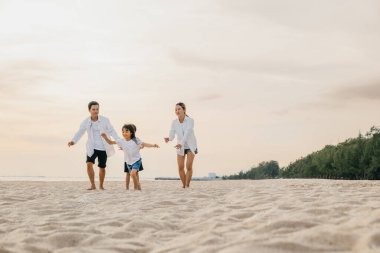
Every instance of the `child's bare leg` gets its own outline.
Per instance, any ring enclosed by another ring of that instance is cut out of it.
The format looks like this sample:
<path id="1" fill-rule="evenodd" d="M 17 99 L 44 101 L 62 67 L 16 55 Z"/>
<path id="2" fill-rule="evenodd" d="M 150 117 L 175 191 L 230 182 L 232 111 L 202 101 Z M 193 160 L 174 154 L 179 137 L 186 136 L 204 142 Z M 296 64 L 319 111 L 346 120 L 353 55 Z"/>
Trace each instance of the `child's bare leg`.
<path id="1" fill-rule="evenodd" d="M 129 190 L 130 180 L 130 173 L 127 172 L 126 175 L 126 190 Z"/>
<path id="2" fill-rule="evenodd" d="M 139 178 L 139 174 L 137 170 L 137 172 L 138 186 L 138 190 L 141 190 L 141 186 Z"/>
<path id="3" fill-rule="evenodd" d="M 131 173 L 130 173 L 134 183 L 134 190 L 138 190 L 138 184 L 137 171 L 136 169 L 132 169 Z"/>

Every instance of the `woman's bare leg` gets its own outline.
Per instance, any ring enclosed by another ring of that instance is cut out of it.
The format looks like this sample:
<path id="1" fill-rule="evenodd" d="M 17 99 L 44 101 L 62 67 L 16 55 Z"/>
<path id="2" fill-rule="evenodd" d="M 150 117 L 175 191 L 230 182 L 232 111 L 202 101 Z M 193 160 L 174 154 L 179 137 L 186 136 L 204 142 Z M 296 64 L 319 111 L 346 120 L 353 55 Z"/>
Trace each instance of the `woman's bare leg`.
<path id="1" fill-rule="evenodd" d="M 193 170 L 193 163 L 195 156 L 192 152 L 188 152 L 187 154 L 186 169 L 186 187 L 188 187 L 190 186 L 190 182 L 192 178 Z"/>
<path id="2" fill-rule="evenodd" d="M 181 180 L 183 185 L 183 188 L 185 188 L 186 184 L 186 175 L 184 169 L 185 156 L 183 156 L 177 155 L 177 159 L 179 174 Z"/>

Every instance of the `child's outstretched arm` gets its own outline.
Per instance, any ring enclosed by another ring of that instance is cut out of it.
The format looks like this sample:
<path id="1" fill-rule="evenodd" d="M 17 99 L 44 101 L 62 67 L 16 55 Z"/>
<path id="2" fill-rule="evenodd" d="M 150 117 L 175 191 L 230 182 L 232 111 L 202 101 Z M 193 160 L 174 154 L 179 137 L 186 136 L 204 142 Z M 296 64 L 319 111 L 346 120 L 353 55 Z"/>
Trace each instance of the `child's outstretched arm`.
<path id="1" fill-rule="evenodd" d="M 159 148 L 159 145 L 155 144 L 151 144 L 143 142 L 142 143 L 141 145 L 143 149 L 143 147 L 149 147 L 147 148 L 151 147 L 155 148 Z"/>
<path id="2" fill-rule="evenodd" d="M 116 142 L 109 139 L 105 133 L 101 133 L 101 135 L 105 140 L 108 144 L 113 145 L 111 144 L 116 144 Z"/>

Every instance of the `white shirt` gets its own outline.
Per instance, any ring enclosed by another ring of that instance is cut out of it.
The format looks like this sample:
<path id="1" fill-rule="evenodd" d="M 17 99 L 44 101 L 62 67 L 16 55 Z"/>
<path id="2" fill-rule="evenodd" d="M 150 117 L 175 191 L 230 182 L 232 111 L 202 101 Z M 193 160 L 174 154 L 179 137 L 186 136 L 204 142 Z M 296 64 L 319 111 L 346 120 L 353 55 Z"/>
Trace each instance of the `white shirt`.
<path id="1" fill-rule="evenodd" d="M 95 140 L 94 133 L 92 129 L 92 122 L 90 117 L 87 117 L 81 124 L 79 129 L 75 135 L 72 139 L 73 143 L 77 143 L 84 134 L 86 131 L 88 135 L 88 141 L 87 139 L 86 148 L 87 154 L 90 158 L 94 153 L 95 145 Z M 115 131 L 108 118 L 99 115 L 98 118 L 98 130 L 103 133 L 104 133 L 108 136 L 106 137 L 112 136 L 115 140 L 120 138 L 119 137 Z M 103 138 L 101 140 L 105 148 L 106 153 L 107 151 L 107 156 L 111 156 L 116 153 L 115 152 L 113 145 L 109 145 Z"/>
<path id="2" fill-rule="evenodd" d="M 185 133 L 186 125 L 184 121 L 183 123 L 180 123 L 183 136 Z M 183 148 L 186 149 L 190 149 L 189 144 L 188 146 L 187 141 L 185 141 L 183 145 Z"/>
<path id="3" fill-rule="evenodd" d="M 99 128 L 99 121 L 91 121 L 91 125 L 90 128 L 91 128 L 94 139 L 94 149 L 99 150 L 105 151 L 106 150 L 101 135 Z"/>
<path id="4" fill-rule="evenodd" d="M 177 143 L 182 145 L 181 149 L 178 149 L 177 152 L 178 155 L 184 155 L 184 149 L 189 148 L 194 154 L 197 147 L 197 142 L 194 131 L 194 121 L 191 117 L 186 116 L 183 122 L 184 123 L 180 123 L 178 118 L 173 121 L 171 127 L 171 129 L 169 133 L 169 140 L 172 141 L 175 137 L 176 135 L 177 139 Z"/>
<path id="5" fill-rule="evenodd" d="M 129 165 L 131 165 L 141 159 L 140 150 L 140 146 L 141 148 L 142 141 L 137 138 L 136 137 L 136 142 L 133 140 L 132 139 L 128 141 L 124 139 L 117 139 L 116 142 L 122 149 L 124 152 L 124 161 Z"/>

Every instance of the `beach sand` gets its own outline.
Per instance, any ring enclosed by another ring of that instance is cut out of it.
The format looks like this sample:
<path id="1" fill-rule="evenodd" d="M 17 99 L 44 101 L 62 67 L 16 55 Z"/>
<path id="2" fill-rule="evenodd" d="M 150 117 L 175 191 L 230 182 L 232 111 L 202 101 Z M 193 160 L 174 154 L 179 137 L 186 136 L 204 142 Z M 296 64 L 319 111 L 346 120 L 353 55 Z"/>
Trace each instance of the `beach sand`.
<path id="1" fill-rule="evenodd" d="M 106 191 L 86 191 L 87 182 L 12 182 L 0 181 L 0 253 L 11 252 L 103 252 L 231 252 L 303 252 L 380 252 L 380 181 L 279 180 L 243 181 L 216 181 L 192 182 L 191 189 L 181 189 L 178 181 L 142 181 L 143 192 L 125 191 L 123 182 L 106 182 Z"/>

